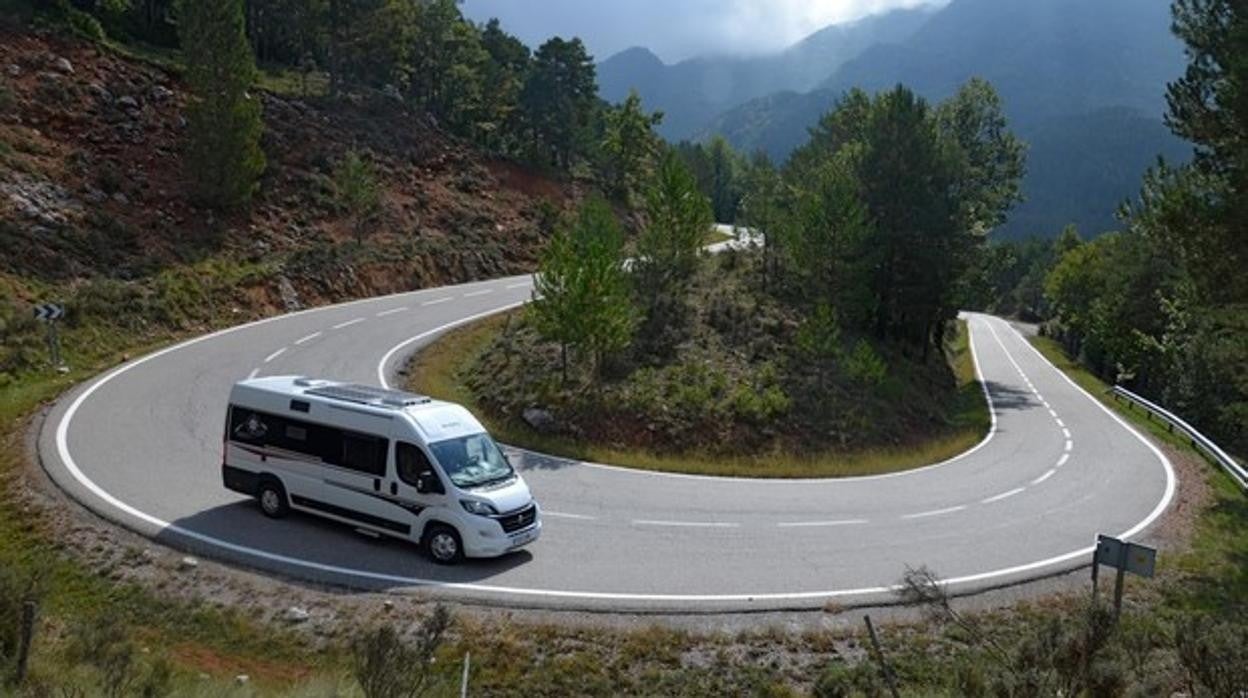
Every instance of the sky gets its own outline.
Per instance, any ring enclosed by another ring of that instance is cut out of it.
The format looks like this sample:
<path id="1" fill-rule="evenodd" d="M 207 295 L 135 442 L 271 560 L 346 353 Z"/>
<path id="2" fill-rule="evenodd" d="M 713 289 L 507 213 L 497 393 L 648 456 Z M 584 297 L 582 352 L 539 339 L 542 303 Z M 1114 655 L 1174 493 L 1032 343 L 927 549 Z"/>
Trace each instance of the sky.
<path id="1" fill-rule="evenodd" d="M 497 16 L 506 29 L 534 47 L 553 35 L 581 37 L 597 60 L 604 60 L 615 53 L 634 46 L 648 47 L 668 63 L 703 54 L 755 54 L 781 50 L 823 27 L 894 8 L 929 4 L 943 0 L 464 0 L 465 15 L 479 22 Z"/>

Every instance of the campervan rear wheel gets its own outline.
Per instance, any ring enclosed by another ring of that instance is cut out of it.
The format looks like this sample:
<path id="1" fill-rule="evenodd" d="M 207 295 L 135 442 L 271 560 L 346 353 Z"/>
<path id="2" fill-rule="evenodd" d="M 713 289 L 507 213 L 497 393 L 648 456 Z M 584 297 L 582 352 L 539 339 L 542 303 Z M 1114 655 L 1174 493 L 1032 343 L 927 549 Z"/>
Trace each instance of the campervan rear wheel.
<path id="1" fill-rule="evenodd" d="M 265 480 L 260 484 L 257 496 L 262 511 L 267 517 L 276 519 L 283 518 L 289 511 L 289 507 L 284 489 L 280 483 L 274 480 Z"/>
<path id="2" fill-rule="evenodd" d="M 459 563 L 464 558 L 462 543 L 460 536 L 454 529 L 448 526 L 439 524 L 430 527 L 426 534 L 426 548 L 431 558 L 438 564 L 449 565 Z"/>

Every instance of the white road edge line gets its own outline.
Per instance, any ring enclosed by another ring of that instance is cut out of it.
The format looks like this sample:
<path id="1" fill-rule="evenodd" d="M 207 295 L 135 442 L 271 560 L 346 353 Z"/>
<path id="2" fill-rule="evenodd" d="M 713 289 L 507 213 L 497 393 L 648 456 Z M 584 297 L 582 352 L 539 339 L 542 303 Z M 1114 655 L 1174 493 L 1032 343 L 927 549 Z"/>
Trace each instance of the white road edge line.
<path id="1" fill-rule="evenodd" d="M 740 528 L 740 523 L 722 522 L 699 522 L 677 521 L 651 520 L 633 520 L 632 524 L 638 526 L 673 527 L 708 528 Z"/>
<path id="2" fill-rule="evenodd" d="M 1020 487 L 998 495 L 980 501 L 981 504 L 992 504 L 1020 494 L 1027 489 L 1024 487 Z"/>
<path id="3" fill-rule="evenodd" d="M 296 345 L 302 345 L 314 340 L 322 336 L 324 334 L 321 332 L 317 332 L 310 335 L 308 335 L 300 339 L 295 342 Z"/>
<path id="4" fill-rule="evenodd" d="M 87 387 L 69 406 L 56 429 L 55 438 L 58 454 L 72 477 L 106 503 L 140 521 L 178 535 L 226 550 L 277 563 L 325 573 L 337 574 L 385 583 L 410 585 L 519 596 L 627 601 L 684 602 L 784 601 L 813 600 L 893 593 L 902 587 L 897 585 L 805 592 L 713 595 L 648 594 L 519 588 L 469 583 L 454 583 L 373 572 L 314 562 L 244 546 L 188 529 L 143 512 L 115 498 L 85 475 L 78 467 L 68 449 L 68 429 L 76 412 L 95 391 L 121 374 L 156 358 L 211 339 L 290 316 L 277 316 L 192 339 L 118 367 Z M 1172 501 L 1177 486 L 1174 468 L 1164 453 L 1116 414 L 1054 366 L 1015 330 L 1020 340 L 1055 372 L 1133 435 L 1154 453 L 1166 471 L 1167 485 L 1165 495 L 1148 517 L 1117 537 L 1128 540 L 1153 524 L 1164 512 Z M 1045 559 L 1001 569 L 946 579 L 943 586 L 950 587 L 1030 572 L 1085 557 L 1095 550 L 1095 546 L 1086 546 L 1080 549 Z M 977 374 L 987 396 L 987 390 L 976 361 Z M 992 412 L 994 427 L 988 438 L 995 432 L 996 414 Z M 447 331 L 450 326 L 444 326 L 435 331 Z M 452 326 L 471 321 L 466 319 Z M 987 442 L 987 437 L 975 450 Z M 989 322 L 989 330 L 996 335 Z"/>
<path id="5" fill-rule="evenodd" d="M 777 526 L 781 528 L 805 528 L 828 527 L 846 526 L 855 525 L 862 525 L 870 522 L 865 519 L 854 519 L 850 520 L 824 521 L 788 522 L 777 523 Z"/>
<path id="6" fill-rule="evenodd" d="M 933 517 L 958 512 L 966 509 L 966 505 L 960 505 L 954 507 L 905 515 L 901 517 L 904 520 L 910 520 Z"/>
<path id="7" fill-rule="evenodd" d="M 338 330 L 343 329 L 365 322 L 367 318 L 357 318 L 352 320 L 334 325 L 331 329 Z"/>
<path id="8" fill-rule="evenodd" d="M 1030 484 L 1034 486 L 1038 485 L 1044 482 L 1050 478 L 1056 473 L 1056 469 L 1051 469 L 1045 473 L 1031 482 Z"/>
<path id="9" fill-rule="evenodd" d="M 270 363 L 278 358 L 286 352 L 288 348 L 284 347 L 274 352 L 264 359 L 264 363 Z"/>

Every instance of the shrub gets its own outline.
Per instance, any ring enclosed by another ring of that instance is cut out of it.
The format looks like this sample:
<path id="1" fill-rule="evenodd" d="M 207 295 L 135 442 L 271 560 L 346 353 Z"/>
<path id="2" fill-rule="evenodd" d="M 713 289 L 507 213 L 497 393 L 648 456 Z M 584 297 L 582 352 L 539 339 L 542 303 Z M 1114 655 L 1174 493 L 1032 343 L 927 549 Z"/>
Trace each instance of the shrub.
<path id="1" fill-rule="evenodd" d="M 426 694 L 435 688 L 436 682 L 432 667 L 433 661 L 451 621 L 450 613 L 444 606 L 437 606 L 431 615 L 416 628 L 414 641 L 408 643 L 390 626 L 382 626 L 359 636 L 352 643 L 353 672 L 365 698 L 415 698 Z"/>
<path id="2" fill-rule="evenodd" d="M 872 387 L 882 384 L 887 375 L 887 365 L 866 340 L 860 340 L 853 351 L 846 357 L 844 367 L 847 374 L 856 381 Z"/>
<path id="3" fill-rule="evenodd" d="M 1196 617 L 1182 621 L 1175 633 L 1175 646 L 1183 667 L 1193 688 L 1199 686 L 1213 696 L 1230 698 L 1243 695 L 1243 691 L 1248 689 L 1248 625 L 1205 617 Z"/>

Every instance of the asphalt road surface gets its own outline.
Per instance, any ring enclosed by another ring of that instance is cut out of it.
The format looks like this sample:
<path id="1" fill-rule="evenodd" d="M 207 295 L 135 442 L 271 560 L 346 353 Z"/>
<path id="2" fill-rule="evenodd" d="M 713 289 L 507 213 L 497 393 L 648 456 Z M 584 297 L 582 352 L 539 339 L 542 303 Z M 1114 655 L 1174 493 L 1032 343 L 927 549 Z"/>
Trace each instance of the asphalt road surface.
<path id="1" fill-rule="evenodd" d="M 895 475 L 836 480 L 766 481 L 655 474 L 517 452 L 513 458 L 545 510 L 545 530 L 538 544 L 501 559 L 445 568 L 431 564 L 409 543 L 368 539 L 344 526 L 298 515 L 279 521 L 266 520 L 252 501 L 223 489 L 220 471 L 223 419 L 231 384 L 253 375 L 294 374 L 396 385 L 395 373 L 415 350 L 449 328 L 521 304 L 531 296 L 531 278 L 515 277 L 398 295 L 295 313 L 202 337 L 125 364 L 67 395 L 52 411 L 39 437 L 40 457 L 51 476 L 78 501 L 105 517 L 178 548 L 287 577 L 370 590 L 421 591 L 463 600 L 546 607 L 672 612 L 817 608 L 829 603 L 873 602 L 888 597 L 908 566 L 926 565 L 961 592 L 1052 574 L 1087 562 L 1096 533 L 1137 537 L 1163 513 L 1175 493 L 1175 473 L 1163 454 L 1048 363 L 1007 322 L 984 315 L 968 315 L 974 353 L 994 414 L 994 429 L 982 443 L 951 461 Z"/>

